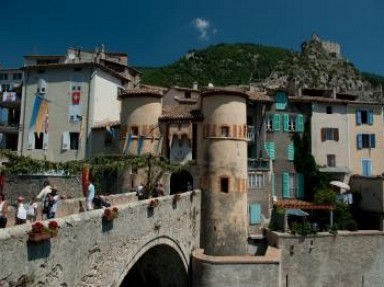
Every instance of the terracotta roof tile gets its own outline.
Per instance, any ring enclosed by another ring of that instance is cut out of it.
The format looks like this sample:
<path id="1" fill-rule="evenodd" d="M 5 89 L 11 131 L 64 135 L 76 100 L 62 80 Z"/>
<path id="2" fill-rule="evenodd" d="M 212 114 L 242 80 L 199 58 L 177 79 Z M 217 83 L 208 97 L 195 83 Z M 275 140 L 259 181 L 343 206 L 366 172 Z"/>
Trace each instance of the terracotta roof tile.
<path id="1" fill-rule="evenodd" d="M 172 104 L 174 105 L 165 105 L 163 106 L 162 115 L 160 116 L 160 120 L 189 120 L 196 119 L 194 120 L 202 119 L 202 115 L 200 109 L 198 105 L 182 104 L 176 105 Z"/>

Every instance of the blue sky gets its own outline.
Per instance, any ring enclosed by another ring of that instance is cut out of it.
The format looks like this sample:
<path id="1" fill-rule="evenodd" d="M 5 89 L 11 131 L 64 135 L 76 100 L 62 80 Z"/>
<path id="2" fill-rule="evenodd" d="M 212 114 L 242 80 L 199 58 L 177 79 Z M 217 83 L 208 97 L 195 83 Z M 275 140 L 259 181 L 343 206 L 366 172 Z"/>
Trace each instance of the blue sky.
<path id="1" fill-rule="evenodd" d="M 36 0 L 32 1 L 12 0 L 1 4 L 2 24 L 0 28 L 0 63 L 6 68 L 22 66 L 22 56 L 33 54 L 64 54 L 68 47 L 80 47 L 84 49 L 93 49 L 103 43 L 108 51 L 128 53 L 130 65 L 137 66 L 159 66 L 169 64 L 181 57 L 190 49 L 198 49 L 219 43 L 253 43 L 299 50 L 300 44 L 315 32 L 323 39 L 339 42 L 342 54 L 363 71 L 384 75 L 384 1 L 380 0 L 274 0 L 145 0 L 111 0 L 107 1 L 95 0 L 91 1 L 79 0 Z"/>

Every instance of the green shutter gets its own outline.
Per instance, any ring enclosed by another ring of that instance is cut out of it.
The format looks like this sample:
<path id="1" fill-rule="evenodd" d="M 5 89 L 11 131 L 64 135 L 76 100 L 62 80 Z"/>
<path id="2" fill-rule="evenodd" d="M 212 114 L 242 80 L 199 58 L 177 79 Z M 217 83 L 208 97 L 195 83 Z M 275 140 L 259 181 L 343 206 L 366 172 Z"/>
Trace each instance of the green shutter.
<path id="1" fill-rule="evenodd" d="M 288 160 L 293 161 L 294 159 L 294 144 L 292 143 L 291 142 L 288 146 Z"/>
<path id="2" fill-rule="evenodd" d="M 249 207 L 249 219 L 250 225 L 254 225 L 262 223 L 261 222 L 261 208 L 260 204 L 250 204 Z"/>
<path id="3" fill-rule="evenodd" d="M 274 142 L 270 142 L 269 148 L 270 150 L 270 158 L 273 160 L 275 160 L 275 144 Z"/>
<path id="4" fill-rule="evenodd" d="M 297 131 L 299 132 L 303 132 L 304 130 L 304 118 L 302 114 L 299 114 L 297 117 Z"/>
<path id="5" fill-rule="evenodd" d="M 285 109 L 287 104 L 287 100 L 286 96 L 284 92 L 277 92 L 275 97 L 276 105 L 276 110 L 283 110 Z"/>
<path id="6" fill-rule="evenodd" d="M 289 122 L 288 124 L 289 120 L 289 115 L 287 114 L 283 114 L 283 130 L 284 132 L 288 132 L 288 128 Z"/>
<path id="7" fill-rule="evenodd" d="M 304 198 L 304 178 L 303 174 L 299 173 L 298 172 L 296 176 L 297 192 L 297 197 L 300 198 Z"/>
<path id="8" fill-rule="evenodd" d="M 278 114 L 274 114 L 273 117 L 273 131 L 280 131 L 280 115 Z"/>
<path id="9" fill-rule="evenodd" d="M 275 190 L 275 175 L 276 174 L 272 173 L 271 178 L 271 182 L 272 196 L 275 196 L 276 195 Z"/>
<path id="10" fill-rule="evenodd" d="M 282 184 L 283 194 L 283 198 L 290 198 L 289 185 L 289 173 L 285 172 L 284 172 L 282 176 Z"/>

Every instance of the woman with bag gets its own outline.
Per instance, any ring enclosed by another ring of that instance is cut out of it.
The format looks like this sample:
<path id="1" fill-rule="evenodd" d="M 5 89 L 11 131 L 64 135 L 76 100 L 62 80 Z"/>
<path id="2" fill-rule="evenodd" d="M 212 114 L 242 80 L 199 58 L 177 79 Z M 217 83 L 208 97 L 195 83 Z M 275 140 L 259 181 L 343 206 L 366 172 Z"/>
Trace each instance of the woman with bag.
<path id="1" fill-rule="evenodd" d="M 2 193 L 0 193 L 0 228 L 5 228 L 7 223 L 8 205 L 7 201 L 5 199 L 5 195 Z"/>

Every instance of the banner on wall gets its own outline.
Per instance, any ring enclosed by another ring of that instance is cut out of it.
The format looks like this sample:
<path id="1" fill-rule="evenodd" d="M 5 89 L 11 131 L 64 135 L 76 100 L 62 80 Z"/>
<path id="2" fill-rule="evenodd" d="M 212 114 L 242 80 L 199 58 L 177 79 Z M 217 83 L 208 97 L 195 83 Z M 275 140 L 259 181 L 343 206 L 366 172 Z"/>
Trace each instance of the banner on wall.
<path id="1" fill-rule="evenodd" d="M 46 120 L 46 116 L 48 113 L 48 101 L 45 99 L 40 95 L 36 95 L 31 115 L 31 117 L 29 125 L 29 132 L 37 132 L 39 135 L 43 128 L 43 123 L 45 124 Z"/>
<path id="2" fill-rule="evenodd" d="M 2 100 L 5 102 L 12 102 L 16 101 L 16 92 L 5 92 L 4 91 Z"/>
<path id="3" fill-rule="evenodd" d="M 80 104 L 81 92 L 79 91 L 72 91 L 72 104 L 74 105 L 78 105 Z"/>

